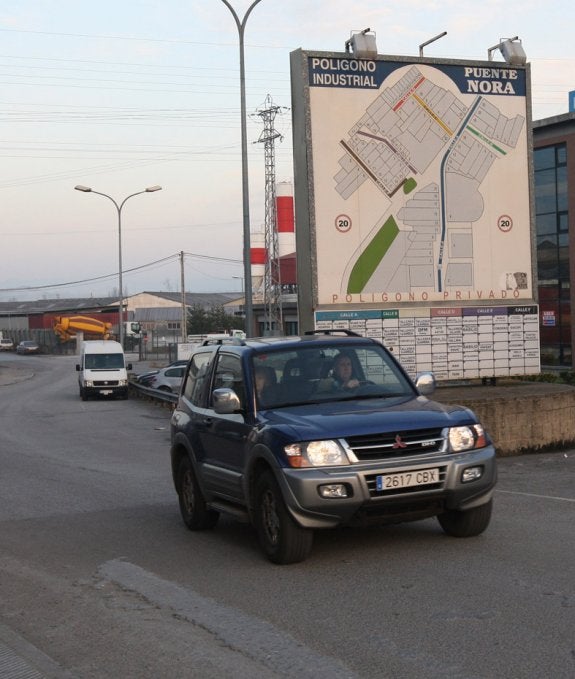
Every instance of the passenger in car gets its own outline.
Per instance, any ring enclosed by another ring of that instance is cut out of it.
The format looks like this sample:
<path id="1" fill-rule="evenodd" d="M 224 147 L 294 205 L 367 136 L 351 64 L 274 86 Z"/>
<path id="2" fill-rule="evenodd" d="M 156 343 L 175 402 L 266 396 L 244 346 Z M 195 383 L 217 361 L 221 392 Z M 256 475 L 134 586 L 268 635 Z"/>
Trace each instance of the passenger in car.
<path id="1" fill-rule="evenodd" d="M 268 402 L 276 383 L 275 372 L 272 368 L 265 366 L 259 366 L 255 368 L 254 377 L 256 392 L 259 401 L 264 404 Z"/>
<path id="2" fill-rule="evenodd" d="M 256 391 L 259 397 L 263 393 L 264 389 L 269 386 L 269 376 L 266 367 L 257 367 L 255 370 L 255 381 Z"/>

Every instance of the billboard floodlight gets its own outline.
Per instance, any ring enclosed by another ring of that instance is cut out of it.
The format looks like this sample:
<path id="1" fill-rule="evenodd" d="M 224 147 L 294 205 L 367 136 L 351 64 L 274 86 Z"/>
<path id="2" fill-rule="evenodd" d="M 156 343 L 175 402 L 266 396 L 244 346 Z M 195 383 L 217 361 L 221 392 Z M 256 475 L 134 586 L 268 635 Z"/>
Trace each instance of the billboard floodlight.
<path id="1" fill-rule="evenodd" d="M 441 38 L 447 35 L 447 31 L 443 31 L 443 32 L 435 36 L 429 40 L 419 45 L 419 56 L 423 58 L 423 48 Z"/>
<path id="2" fill-rule="evenodd" d="M 350 39 L 345 44 L 345 51 L 349 53 L 351 51 L 356 58 L 364 58 L 369 59 L 377 56 L 377 52 L 376 37 L 374 32 L 371 32 L 371 28 L 367 28 L 362 31 L 356 32 L 352 32 Z"/>
<path id="3" fill-rule="evenodd" d="M 498 49 L 499 49 L 506 63 L 513 66 L 521 66 L 525 65 L 527 60 L 526 55 L 519 38 L 517 36 L 507 39 L 503 39 L 496 45 L 488 49 L 488 59 L 489 61 L 493 60 L 493 52 Z"/>

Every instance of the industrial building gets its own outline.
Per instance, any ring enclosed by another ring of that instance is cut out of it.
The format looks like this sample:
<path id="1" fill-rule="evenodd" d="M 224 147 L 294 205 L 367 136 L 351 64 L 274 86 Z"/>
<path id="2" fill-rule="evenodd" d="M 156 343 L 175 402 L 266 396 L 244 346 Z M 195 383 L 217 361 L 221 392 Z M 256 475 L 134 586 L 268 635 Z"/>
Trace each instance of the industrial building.
<path id="1" fill-rule="evenodd" d="M 533 153 L 536 230 L 536 249 L 538 284 L 538 294 L 540 309 L 540 346 L 542 370 L 546 366 L 572 369 L 573 362 L 575 334 L 573 326 L 575 320 L 571 312 L 575 302 L 575 289 L 571 282 L 575 277 L 575 238 L 570 237 L 575 231 L 575 111 L 533 122 Z"/>

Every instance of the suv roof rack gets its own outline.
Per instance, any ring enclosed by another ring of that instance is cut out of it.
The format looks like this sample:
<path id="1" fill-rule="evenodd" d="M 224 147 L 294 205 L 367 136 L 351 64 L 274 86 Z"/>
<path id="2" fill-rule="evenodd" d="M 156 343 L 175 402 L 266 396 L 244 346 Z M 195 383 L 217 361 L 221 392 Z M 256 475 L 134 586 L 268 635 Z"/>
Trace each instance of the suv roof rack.
<path id="1" fill-rule="evenodd" d="M 305 332 L 304 335 L 318 335 L 325 334 L 323 335 L 343 334 L 347 336 L 354 337 L 361 337 L 363 336 L 351 330 L 343 329 L 313 329 L 315 330 Z"/>
<path id="2" fill-rule="evenodd" d="M 235 337 L 230 337 L 228 338 L 210 338 L 206 339 L 202 342 L 200 346 L 231 344 L 241 346 L 245 346 L 246 342 L 242 339 Z"/>

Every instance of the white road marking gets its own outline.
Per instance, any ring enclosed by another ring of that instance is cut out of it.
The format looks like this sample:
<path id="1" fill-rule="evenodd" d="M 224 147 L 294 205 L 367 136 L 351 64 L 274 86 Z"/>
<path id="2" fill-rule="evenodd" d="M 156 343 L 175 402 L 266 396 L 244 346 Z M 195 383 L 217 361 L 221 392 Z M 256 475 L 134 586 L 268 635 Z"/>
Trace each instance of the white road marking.
<path id="1" fill-rule="evenodd" d="M 568 502 L 575 502 L 575 498 L 569 498 L 553 496 L 549 496 L 531 493 L 522 492 L 516 491 L 508 491 L 499 489 L 495 489 L 497 493 L 503 493 L 510 494 L 519 495 L 544 499 L 556 500 Z"/>

